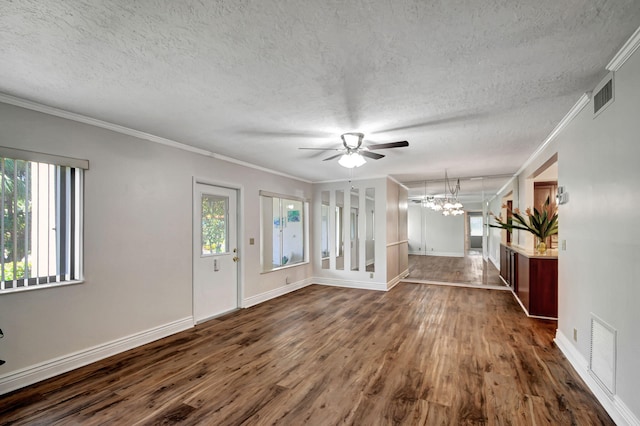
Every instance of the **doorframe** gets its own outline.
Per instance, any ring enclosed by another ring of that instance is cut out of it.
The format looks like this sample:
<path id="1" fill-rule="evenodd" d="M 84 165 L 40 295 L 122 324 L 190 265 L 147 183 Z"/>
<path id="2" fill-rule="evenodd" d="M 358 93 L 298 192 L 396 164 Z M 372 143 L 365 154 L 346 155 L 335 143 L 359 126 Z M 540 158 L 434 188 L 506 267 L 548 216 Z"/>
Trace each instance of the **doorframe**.
<path id="1" fill-rule="evenodd" d="M 244 215 L 244 185 L 214 179 L 192 176 L 192 183 L 191 216 L 192 223 L 191 246 L 191 288 L 191 301 L 192 307 L 191 312 L 193 321 L 195 326 L 194 305 L 194 278 L 195 274 L 194 267 L 195 258 L 194 260 L 193 239 L 195 235 L 196 227 L 194 220 L 195 215 L 193 211 L 197 197 L 196 185 L 201 184 L 220 187 L 236 191 L 237 207 L 237 215 L 236 219 L 237 227 L 237 247 L 240 260 L 238 265 L 237 282 L 237 308 L 244 308 L 244 287 L 245 280 L 243 263 L 244 259 L 244 225 L 243 221 Z"/>

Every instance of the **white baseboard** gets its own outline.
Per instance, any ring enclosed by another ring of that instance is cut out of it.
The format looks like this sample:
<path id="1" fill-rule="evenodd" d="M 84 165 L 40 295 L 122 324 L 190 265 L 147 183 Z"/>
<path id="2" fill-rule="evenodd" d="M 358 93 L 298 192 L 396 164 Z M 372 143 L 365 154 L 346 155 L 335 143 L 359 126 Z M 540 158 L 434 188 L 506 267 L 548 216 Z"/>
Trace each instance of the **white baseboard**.
<path id="1" fill-rule="evenodd" d="M 369 290 L 386 291 L 388 290 L 386 283 L 373 282 L 361 281 L 347 280 L 331 278 L 321 277 L 314 277 L 312 281 L 316 284 L 339 287 L 361 289 Z"/>
<path id="2" fill-rule="evenodd" d="M 193 317 L 190 316 L 167 324 L 137 333 L 86 349 L 46 361 L 8 374 L 0 377 L 0 395 L 4 394 L 89 364 L 174 334 L 194 326 Z"/>
<path id="3" fill-rule="evenodd" d="M 447 286 L 459 287 L 481 289 L 488 289 L 502 291 L 510 291 L 510 288 L 506 286 L 501 286 L 487 285 L 467 283 L 461 283 L 449 282 L 430 280 L 424 280 L 408 278 L 404 278 L 400 281 L 403 282 L 413 284 L 425 284 Z"/>
<path id="4" fill-rule="evenodd" d="M 564 334 L 558 328 L 554 341 L 558 347 L 565 356 L 572 366 L 589 388 L 617 425 L 640 426 L 640 420 L 617 395 L 614 395 L 612 400 L 607 394 L 598 384 L 588 371 L 588 362 Z"/>
<path id="5" fill-rule="evenodd" d="M 410 252 L 407 254 L 414 255 L 434 256 L 447 257 L 464 257 L 464 253 L 458 252 L 442 252 L 432 251 L 424 252 L 421 251 L 417 252 Z"/>
<path id="6" fill-rule="evenodd" d="M 243 308 L 247 308 L 264 302 L 269 300 L 286 294 L 297 290 L 306 287 L 314 282 L 312 278 L 308 278 L 303 280 L 280 287 L 257 295 L 246 298 L 243 300 L 242 305 Z"/>

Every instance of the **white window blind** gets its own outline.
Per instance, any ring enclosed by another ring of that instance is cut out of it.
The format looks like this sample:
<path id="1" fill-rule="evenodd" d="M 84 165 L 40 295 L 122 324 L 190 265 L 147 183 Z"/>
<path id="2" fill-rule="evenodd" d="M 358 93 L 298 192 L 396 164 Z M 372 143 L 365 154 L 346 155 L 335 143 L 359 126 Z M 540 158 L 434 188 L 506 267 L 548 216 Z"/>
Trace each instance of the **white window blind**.
<path id="1" fill-rule="evenodd" d="M 0 293 L 23 289 L 53 285 L 82 279 L 82 195 L 83 169 L 88 168 L 88 161 L 0 147 L 0 208 L 2 212 L 0 223 Z"/>

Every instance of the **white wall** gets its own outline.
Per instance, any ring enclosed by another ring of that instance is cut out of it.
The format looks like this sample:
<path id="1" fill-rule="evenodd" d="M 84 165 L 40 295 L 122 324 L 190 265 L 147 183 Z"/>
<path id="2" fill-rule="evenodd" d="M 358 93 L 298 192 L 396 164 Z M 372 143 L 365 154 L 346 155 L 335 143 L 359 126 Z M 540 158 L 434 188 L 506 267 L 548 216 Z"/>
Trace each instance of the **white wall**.
<path id="1" fill-rule="evenodd" d="M 417 204 L 411 204 L 409 207 L 408 223 L 409 221 L 409 249 L 411 254 L 418 254 L 438 256 L 464 257 L 464 233 L 465 229 L 464 224 L 465 215 L 453 216 L 445 216 L 440 212 L 436 212 L 430 209 Z"/>
<path id="2" fill-rule="evenodd" d="M 640 49 L 615 73 L 615 101 L 594 119 L 592 100 L 519 176 L 517 180 L 490 203 L 489 210 L 498 214 L 504 194 L 514 190 L 514 207 L 525 208 L 533 203 L 533 185 L 530 176 L 557 153 L 558 157 L 558 182 L 569 194 L 569 203 L 559 206 L 559 242 L 566 241 L 566 250 L 559 250 L 558 299 L 558 326 L 556 342 L 618 424 L 638 424 L 640 416 L 640 345 L 640 310 L 637 306 L 640 299 L 640 230 L 637 224 L 640 214 L 640 168 L 637 163 L 640 156 L 640 119 Z M 611 401 L 587 372 L 591 340 L 590 334 L 592 313 L 617 330 L 616 393 Z M 490 257 L 499 261 L 500 230 L 491 228 L 489 237 Z M 531 248 L 532 236 L 522 232 L 514 237 L 516 244 Z M 577 340 L 573 339 L 574 328 L 577 333 Z"/>
<path id="3" fill-rule="evenodd" d="M 636 52 L 615 74 L 615 102 L 594 119 L 592 102 L 579 114 L 559 137 L 558 166 L 559 182 L 569 193 L 569 202 L 559 208 L 560 232 L 559 241 L 566 240 L 566 251 L 560 251 L 559 264 L 559 331 L 585 359 L 589 358 L 591 312 L 618 330 L 617 375 L 617 396 L 636 416 L 640 417 L 640 312 L 640 228 L 637 223 L 640 216 L 640 168 L 638 164 L 640 157 L 640 50 Z M 574 327 L 578 331 L 578 341 L 572 339 Z"/>
<path id="4" fill-rule="evenodd" d="M 242 224 L 244 232 L 240 248 L 240 271 L 243 281 L 242 293 L 245 299 L 285 286 L 286 276 L 293 283 L 312 277 L 312 266 L 308 264 L 260 275 L 260 245 L 259 190 L 310 198 L 313 190 L 310 184 L 146 141 L 90 126 L 0 103 L 0 145 L 90 160 L 90 167 L 85 176 L 84 241 L 84 268 L 85 280 L 83 284 L 0 295 L 0 324 L 5 336 L 0 342 L 0 358 L 7 361 L 0 369 L 0 379 L 22 369 L 98 345 L 188 318 L 192 316 L 192 178 L 196 176 L 214 182 L 223 182 L 242 186 Z M 255 238 L 255 245 L 248 245 L 249 238 Z"/>

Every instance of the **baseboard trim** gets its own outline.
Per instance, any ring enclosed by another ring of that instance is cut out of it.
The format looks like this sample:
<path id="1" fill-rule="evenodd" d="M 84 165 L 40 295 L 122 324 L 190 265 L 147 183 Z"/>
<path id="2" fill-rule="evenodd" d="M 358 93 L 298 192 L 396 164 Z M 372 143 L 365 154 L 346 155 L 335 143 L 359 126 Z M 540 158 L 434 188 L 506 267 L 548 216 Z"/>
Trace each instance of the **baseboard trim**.
<path id="1" fill-rule="evenodd" d="M 399 283 L 410 274 L 408 269 L 406 269 L 397 276 L 391 280 L 387 283 L 387 290 L 389 290 L 396 286 Z"/>
<path id="2" fill-rule="evenodd" d="M 12 391 L 70 371 L 117 354 L 152 342 L 190 328 L 194 326 L 193 316 L 182 319 L 102 344 L 43 362 L 8 374 L 0 377 L 0 395 L 7 393 Z"/>
<path id="3" fill-rule="evenodd" d="M 359 289 L 381 291 L 388 291 L 387 283 L 381 283 L 375 282 L 375 283 L 363 281 L 344 280 L 340 279 L 321 277 L 313 277 L 313 283 L 321 285 L 338 287 Z"/>
<path id="4" fill-rule="evenodd" d="M 504 286 L 486 285 L 467 283 L 460 283 L 439 281 L 429 280 L 423 280 L 407 278 L 402 278 L 401 282 L 412 284 L 425 284 L 445 286 L 462 287 L 468 288 L 485 289 L 504 291 L 510 291 L 509 287 Z"/>
<path id="5" fill-rule="evenodd" d="M 558 328 L 554 341 L 556 345 L 564 355 L 575 370 L 608 413 L 617 425 L 640 426 L 640 421 L 622 400 L 615 394 L 612 400 L 597 383 L 588 370 L 588 362 L 563 333 Z"/>
<path id="6" fill-rule="evenodd" d="M 244 299 L 242 303 L 242 307 L 246 308 L 257 305 L 264 302 L 281 296 L 286 294 L 300 289 L 310 285 L 314 282 L 312 278 L 308 278 L 303 280 L 290 284 L 253 296 Z"/>
<path id="7" fill-rule="evenodd" d="M 427 252 L 423 252 L 419 251 L 421 252 L 410 252 L 407 254 L 414 255 L 432 256 L 449 257 L 464 257 L 464 253 L 456 252 L 437 252 L 433 251 Z"/>

